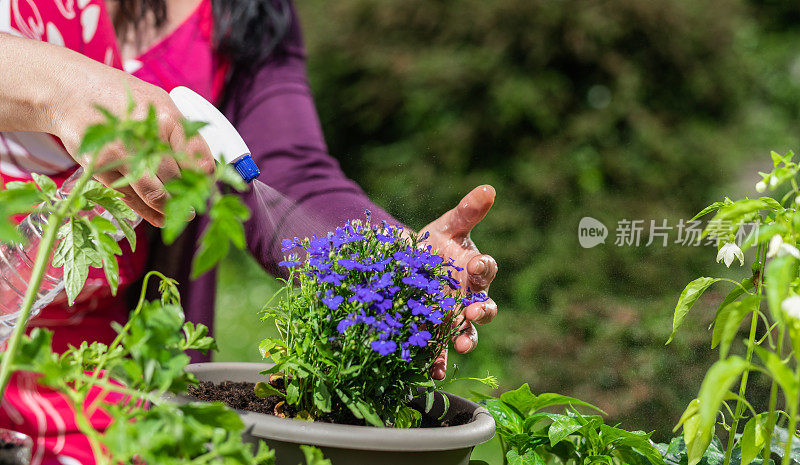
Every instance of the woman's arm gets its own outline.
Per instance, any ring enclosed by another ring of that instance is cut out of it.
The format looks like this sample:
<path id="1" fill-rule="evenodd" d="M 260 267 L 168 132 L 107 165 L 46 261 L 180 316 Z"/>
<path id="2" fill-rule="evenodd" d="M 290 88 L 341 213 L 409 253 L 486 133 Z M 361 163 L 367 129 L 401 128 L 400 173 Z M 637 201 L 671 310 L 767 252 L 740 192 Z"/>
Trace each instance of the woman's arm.
<path id="1" fill-rule="evenodd" d="M 102 118 L 95 106 L 99 105 L 121 116 L 126 111 L 129 94 L 137 104 L 133 117 L 140 118 L 145 116 L 149 105 L 155 105 L 163 137 L 177 150 L 199 155 L 199 159 L 183 162 L 188 167 L 200 167 L 210 172 L 214 167 L 214 161 L 205 143 L 200 138 L 184 141 L 180 113 L 165 91 L 129 75 L 122 71 L 105 65 L 66 48 L 47 43 L 0 33 L 0 131 L 25 131 L 49 133 L 59 138 L 71 156 L 80 163 L 82 159 L 78 151 L 84 130 Z M 158 226 L 162 222 L 166 194 L 163 183 L 179 174 L 179 165 L 171 160 L 162 164 L 156 177 L 149 177 L 122 188 L 127 203 L 151 223 Z M 120 146 L 110 146 L 101 153 L 99 164 L 112 163 L 125 158 L 126 154 Z M 107 186 L 126 174 L 124 165 L 101 174 L 98 179 Z"/>
<path id="2" fill-rule="evenodd" d="M 0 32 L 0 131 L 28 131 L 53 133 L 55 129 L 50 109 L 57 100 L 58 90 L 47 74 L 57 75 L 60 70 L 53 70 L 52 74 L 40 70 L 53 69 L 63 51 L 57 47 L 41 42 L 19 38 Z"/>
<path id="3" fill-rule="evenodd" d="M 293 14 L 291 28 L 281 47 L 252 77 L 252 83 L 235 83 L 224 110 L 246 142 L 262 172 L 259 180 L 272 189 L 256 187 L 244 197 L 254 217 L 246 224 L 248 246 L 256 258 L 273 274 L 283 274 L 275 265 L 283 256 L 280 249 L 280 239 L 323 234 L 350 219 L 364 218 L 365 209 L 372 212 L 373 222 L 388 221 L 393 224 L 398 223 L 382 209 L 371 202 L 357 184 L 345 176 L 336 160 L 328 154 L 306 75 L 305 54 L 296 18 Z"/>

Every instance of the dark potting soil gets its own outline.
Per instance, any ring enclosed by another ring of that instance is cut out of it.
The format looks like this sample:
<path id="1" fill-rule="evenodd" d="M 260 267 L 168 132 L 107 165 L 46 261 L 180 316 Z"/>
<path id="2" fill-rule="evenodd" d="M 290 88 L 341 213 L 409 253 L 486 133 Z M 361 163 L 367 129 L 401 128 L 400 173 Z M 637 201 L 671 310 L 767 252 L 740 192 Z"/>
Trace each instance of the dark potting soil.
<path id="1" fill-rule="evenodd" d="M 0 439 L 0 465 L 29 465 L 30 461 L 29 449 L 25 445 L 7 442 Z"/>
<path id="2" fill-rule="evenodd" d="M 288 418 L 294 418 L 297 413 L 293 407 L 282 404 L 282 397 L 275 395 L 262 398 L 256 396 L 254 391 L 255 383 L 225 381 L 219 384 L 210 382 L 200 382 L 198 386 L 189 386 L 188 395 L 203 401 L 221 401 L 231 408 L 265 414 L 276 415 L 276 405 L 281 404 L 279 412 Z M 449 419 L 441 421 L 422 412 L 422 421 L 420 427 L 425 428 L 438 427 L 457 426 L 469 423 L 472 417 L 471 412 L 463 411 L 457 413 Z M 345 418 L 337 423 L 365 426 L 365 421 L 355 418 L 345 406 L 334 404 L 332 409 L 345 413 Z M 329 417 L 315 418 L 316 422 L 334 423 L 333 419 Z"/>

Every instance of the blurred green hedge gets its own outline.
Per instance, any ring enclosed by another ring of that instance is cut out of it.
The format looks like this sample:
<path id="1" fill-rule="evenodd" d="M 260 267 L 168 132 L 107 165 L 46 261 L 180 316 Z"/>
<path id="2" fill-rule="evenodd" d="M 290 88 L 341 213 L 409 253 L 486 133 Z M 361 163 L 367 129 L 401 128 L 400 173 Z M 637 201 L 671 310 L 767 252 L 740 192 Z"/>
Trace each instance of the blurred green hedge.
<path id="1" fill-rule="evenodd" d="M 791 2 L 722 0 L 494 0 L 302 0 L 298 5 L 308 47 L 310 77 L 330 151 L 376 202 L 413 227 L 420 227 L 452 206 L 473 186 L 490 182 L 499 192 L 494 210 L 473 234 L 481 249 L 497 258 L 501 271 L 491 291 L 502 312 L 493 324 L 481 329 L 479 348 L 468 357 L 453 357 L 463 373 L 497 375 L 506 389 L 528 380 L 537 391 L 557 391 L 594 401 L 628 428 L 657 429 L 656 440 L 666 437 L 688 401 L 696 395 L 703 374 L 714 358 L 706 325 L 713 312 L 705 298 L 676 342 L 664 348 L 675 301 L 684 284 L 696 276 L 722 272 L 713 247 L 616 247 L 614 233 L 618 220 L 642 219 L 646 221 L 667 219 L 672 226 L 725 193 L 733 196 L 751 193 L 756 169 L 768 162 L 767 151 L 798 148 L 800 91 L 800 8 Z M 223 267 L 220 301 L 222 360 L 250 357 L 247 333 L 254 326 L 237 317 L 242 289 L 227 292 L 243 276 L 240 265 Z M 589 250 L 579 247 L 576 226 L 583 215 L 602 220 L 611 230 L 607 242 Z M 253 293 L 267 295 L 271 287 L 260 284 Z"/>
<path id="2" fill-rule="evenodd" d="M 507 388 L 527 380 L 538 390 L 558 390 L 589 398 L 632 427 L 669 429 L 699 387 L 700 377 L 711 360 L 703 318 L 696 313 L 694 328 L 675 345 L 664 347 L 676 296 L 689 279 L 716 269 L 712 247 L 614 247 L 614 230 L 619 219 L 685 220 L 722 193 L 746 194 L 756 179 L 754 170 L 770 151 L 796 147 L 800 42 L 796 31 L 800 10 L 788 2 L 593 0 L 306 0 L 298 3 L 308 45 L 310 76 L 330 150 L 375 201 L 412 226 L 419 227 L 452 206 L 473 186 L 491 182 L 498 190 L 497 205 L 474 235 L 482 250 L 495 256 L 502 270 L 491 292 L 502 310 L 496 323 L 483 329 L 477 354 L 458 359 L 463 370 L 497 373 Z M 603 220 L 611 234 L 606 243 L 589 250 L 579 247 L 576 226 L 583 215 Z"/>

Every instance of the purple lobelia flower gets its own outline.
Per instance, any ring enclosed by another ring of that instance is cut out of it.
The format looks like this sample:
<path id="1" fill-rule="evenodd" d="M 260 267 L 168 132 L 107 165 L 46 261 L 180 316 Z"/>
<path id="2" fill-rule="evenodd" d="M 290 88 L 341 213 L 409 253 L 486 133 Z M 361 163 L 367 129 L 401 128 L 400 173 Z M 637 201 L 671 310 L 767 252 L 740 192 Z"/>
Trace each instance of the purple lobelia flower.
<path id="1" fill-rule="evenodd" d="M 320 237 L 281 241 L 284 252 L 302 249 L 300 255 L 291 254 L 281 264 L 291 267 L 293 277 L 286 286 L 299 286 L 300 292 L 288 293 L 276 318 L 291 315 L 280 322 L 280 328 L 290 328 L 282 342 L 291 357 L 314 368 L 316 372 L 300 376 L 294 372 L 296 380 L 308 375 L 308 387 L 335 381 L 338 390 L 374 409 L 381 418 L 397 419 L 396 412 L 384 416 L 384 407 L 402 404 L 414 382 L 408 380 L 429 379 L 429 365 L 456 332 L 448 323 L 461 304 L 482 300 L 486 294 L 460 293 L 460 284 L 452 275 L 459 269 L 452 260 L 443 259 L 432 247 L 405 233 L 401 226 L 375 225 L 354 220 Z M 314 397 L 308 392 L 301 392 L 299 405 Z M 316 407 L 313 403 L 294 406 L 312 412 Z M 291 374 L 293 369 L 287 364 L 282 370 Z M 336 372 L 334 367 L 340 360 L 344 363 Z M 361 366 L 370 370 L 352 369 Z"/>
<path id="2" fill-rule="evenodd" d="M 278 263 L 279 266 L 290 268 L 299 266 L 301 263 L 297 258 L 295 255 L 290 255 L 288 258 Z"/>
<path id="3" fill-rule="evenodd" d="M 396 351 L 397 347 L 396 342 L 389 340 L 378 340 L 372 342 L 371 345 L 372 350 L 379 353 L 380 355 L 385 356 L 390 354 Z"/>
<path id="4" fill-rule="evenodd" d="M 428 343 L 432 336 L 429 331 L 422 330 L 411 335 L 408 340 L 409 344 L 420 347 L 425 347 Z"/>
<path id="5" fill-rule="evenodd" d="M 469 293 L 464 297 L 460 300 L 465 307 L 477 302 L 483 302 L 488 300 L 488 296 L 483 292 L 476 293 Z"/>
<path id="6" fill-rule="evenodd" d="M 337 310 L 338 308 L 344 300 L 344 297 L 337 295 L 332 295 L 332 291 L 328 290 L 325 297 L 321 299 L 324 304 L 331 310 Z"/>

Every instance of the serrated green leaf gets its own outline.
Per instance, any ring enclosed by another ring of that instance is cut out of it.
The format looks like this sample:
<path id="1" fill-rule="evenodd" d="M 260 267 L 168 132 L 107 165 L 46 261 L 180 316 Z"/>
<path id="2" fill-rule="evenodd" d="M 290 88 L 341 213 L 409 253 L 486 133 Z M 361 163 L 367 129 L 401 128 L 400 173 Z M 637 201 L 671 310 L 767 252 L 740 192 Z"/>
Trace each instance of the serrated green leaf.
<path id="1" fill-rule="evenodd" d="M 227 255 L 231 243 L 240 248 L 245 247 L 245 236 L 242 222 L 249 218 L 249 211 L 238 196 L 228 194 L 219 198 L 214 203 L 209 212 L 210 222 L 208 227 L 201 237 L 199 250 L 193 262 L 192 273 L 195 278 L 212 268 Z"/>
<path id="2" fill-rule="evenodd" d="M 49 198 L 54 198 L 56 194 L 57 189 L 57 185 L 52 179 L 47 176 L 41 174 L 35 173 L 31 173 L 31 176 L 34 180 L 38 186 L 42 193 L 43 193 Z"/>
<path id="3" fill-rule="evenodd" d="M 78 152 L 81 154 L 92 154 L 98 152 L 104 147 L 118 138 L 118 134 L 115 125 L 102 123 L 93 125 L 86 129 L 80 146 Z"/>
<path id="4" fill-rule="evenodd" d="M 59 242 L 53 257 L 52 266 L 64 268 L 63 277 L 69 305 L 73 304 L 75 299 L 82 289 L 88 276 L 89 267 L 101 268 L 102 264 L 102 259 L 92 243 L 91 231 L 87 224 L 78 219 L 70 218 L 59 230 Z"/>
<path id="5" fill-rule="evenodd" d="M 10 217 L 21 214 L 26 214 L 33 210 L 36 205 L 40 202 L 39 192 L 34 183 L 27 183 L 17 182 L 15 183 L 6 183 L 4 190 L 0 190 L 0 241 L 5 242 L 21 242 L 23 239 L 19 234 L 16 227 L 16 223 L 12 221 Z"/>

